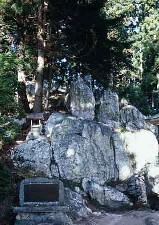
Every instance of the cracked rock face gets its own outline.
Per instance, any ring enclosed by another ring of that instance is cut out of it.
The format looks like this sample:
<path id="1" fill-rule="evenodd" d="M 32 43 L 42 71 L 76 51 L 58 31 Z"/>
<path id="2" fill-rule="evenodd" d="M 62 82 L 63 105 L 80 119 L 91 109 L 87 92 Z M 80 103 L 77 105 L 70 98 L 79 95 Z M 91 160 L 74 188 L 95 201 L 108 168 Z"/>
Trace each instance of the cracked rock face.
<path id="1" fill-rule="evenodd" d="M 122 173 L 118 171 L 125 168 L 129 168 L 129 161 L 127 156 L 124 152 L 122 145 L 118 145 L 119 141 L 116 133 L 116 141 L 115 143 L 114 133 L 111 128 L 103 124 L 91 121 L 84 121 L 80 123 L 80 120 L 74 118 L 68 117 L 54 127 L 51 140 L 51 145 L 55 162 L 57 162 L 59 170 L 60 175 L 63 179 L 70 180 L 80 183 L 81 179 L 85 178 L 92 179 L 102 184 L 107 181 L 113 180 L 117 180 Z M 121 153 L 116 154 L 116 147 Z M 78 126 L 79 122 L 82 126 Z"/>
<path id="2" fill-rule="evenodd" d="M 138 172 L 149 163 L 155 164 L 158 153 L 158 143 L 153 133 L 146 130 L 142 130 L 131 132 L 121 132 L 121 130 L 115 130 L 105 124 L 100 123 L 93 121 L 78 119 L 76 117 L 56 113 L 51 115 L 46 125 L 50 127 L 50 144 L 47 140 L 39 139 L 23 144 L 17 147 L 14 153 L 14 159 L 18 165 L 25 167 L 35 168 L 36 171 L 41 171 L 48 175 L 59 177 L 63 179 L 79 183 L 85 178 L 93 180 L 100 184 L 104 184 L 105 182 L 118 180 L 122 181 L 128 179 L 134 172 Z"/>
<path id="3" fill-rule="evenodd" d="M 55 113 L 50 116 L 46 126 L 51 127 L 49 135 L 50 141 L 49 143 L 46 139 L 41 139 L 31 140 L 21 145 L 17 146 L 13 154 L 14 160 L 17 166 L 34 170 L 39 172 L 43 172 L 46 176 L 59 177 L 62 179 L 80 183 L 83 178 L 91 179 L 101 184 L 103 184 L 108 181 L 113 181 L 126 179 L 131 174 L 129 159 L 124 151 L 118 132 L 114 132 L 111 127 L 104 124 L 93 121 L 78 119 L 76 117 Z M 126 168 L 128 172 L 124 172 Z"/>

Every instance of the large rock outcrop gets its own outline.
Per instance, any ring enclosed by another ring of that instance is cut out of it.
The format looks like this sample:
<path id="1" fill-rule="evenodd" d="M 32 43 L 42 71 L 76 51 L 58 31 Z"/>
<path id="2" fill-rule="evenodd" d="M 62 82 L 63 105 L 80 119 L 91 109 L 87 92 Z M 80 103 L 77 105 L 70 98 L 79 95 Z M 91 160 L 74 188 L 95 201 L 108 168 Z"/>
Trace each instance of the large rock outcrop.
<path id="1" fill-rule="evenodd" d="M 73 115 L 80 118 L 85 119 L 93 120 L 95 115 L 95 99 L 91 88 L 80 76 L 76 81 L 72 82 L 70 89 L 69 100 L 69 107 L 72 115 Z"/>
<path id="2" fill-rule="evenodd" d="M 119 113 L 118 95 L 110 90 L 104 91 L 103 95 L 100 99 L 99 110 L 95 118 L 95 101 L 92 90 L 89 84 L 85 82 L 81 77 L 77 81 L 72 83 L 70 94 L 70 110 L 72 115 L 61 113 L 53 113 L 49 118 L 46 124 L 46 134 L 47 138 L 43 139 L 31 140 L 24 144 L 18 146 L 13 153 L 14 160 L 17 166 L 41 172 L 47 176 L 52 177 L 58 177 L 62 180 L 68 181 L 80 187 L 82 182 L 85 180 L 91 181 L 93 185 L 91 192 L 84 191 L 101 204 L 109 207 L 120 208 L 121 205 L 125 206 L 128 202 L 123 193 L 128 193 L 132 198 L 136 198 L 135 194 L 136 190 L 140 190 L 137 194 L 137 198 L 142 200 L 143 202 L 147 202 L 147 192 L 152 193 L 159 194 L 159 181 L 158 176 L 159 172 L 159 168 L 156 163 L 158 155 L 158 143 L 154 134 L 151 126 L 145 122 L 145 117 L 135 107 L 128 105 L 122 108 Z M 105 185 L 110 183 L 115 187 L 118 182 L 125 184 L 128 180 L 128 184 L 121 194 L 123 188 L 117 190 Z M 140 175 L 144 170 L 144 177 L 143 182 L 138 182 L 140 179 Z M 136 181 L 128 179 L 135 176 Z M 98 119 L 97 122 L 94 118 Z"/>
<path id="3" fill-rule="evenodd" d="M 140 171 L 149 165 L 148 172 L 152 170 L 156 161 L 158 153 L 158 144 L 154 134 L 150 131 L 142 129 L 131 131 L 126 131 L 122 129 L 115 129 L 105 124 L 87 120 L 79 119 L 75 117 L 60 113 L 53 113 L 50 117 L 46 125 L 49 138 L 49 142 L 45 139 L 31 140 L 24 144 L 18 146 L 14 153 L 14 159 L 17 165 L 21 167 L 34 170 L 38 172 L 42 172 L 47 176 L 59 177 L 62 179 L 77 183 L 80 185 L 81 181 L 85 179 L 90 180 L 100 185 L 120 180 L 121 181 L 125 181 L 135 173 L 140 173 Z M 156 190 L 158 193 L 158 182 L 156 182 L 156 175 L 152 176 L 153 173 L 151 171 L 151 181 L 154 177 L 155 181 L 151 182 L 152 186 L 151 191 Z M 92 197 L 98 199 L 99 196 L 95 196 L 96 191 Z"/>

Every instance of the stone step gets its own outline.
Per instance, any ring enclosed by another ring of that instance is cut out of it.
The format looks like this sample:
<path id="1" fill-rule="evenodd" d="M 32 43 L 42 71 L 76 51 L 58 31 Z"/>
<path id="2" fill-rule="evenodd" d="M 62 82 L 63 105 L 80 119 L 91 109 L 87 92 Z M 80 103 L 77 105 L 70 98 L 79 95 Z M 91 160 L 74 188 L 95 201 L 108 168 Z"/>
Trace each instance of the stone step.
<path id="1" fill-rule="evenodd" d="M 47 221 L 43 223 L 44 222 L 37 223 L 37 221 L 29 220 L 16 220 L 15 225 L 71 225 L 69 224 L 64 222 L 58 221 L 48 221 L 47 223 Z"/>
<path id="2" fill-rule="evenodd" d="M 66 224 L 67 225 L 72 224 L 71 221 L 72 220 L 68 217 L 69 216 L 63 213 L 63 214 L 54 213 L 56 214 L 42 214 L 40 215 L 31 214 L 25 215 L 24 213 L 22 218 L 20 214 L 20 216 L 18 219 L 18 216 L 16 222 L 17 224 L 15 225 L 23 224 L 21 221 L 24 221 L 24 224 L 30 223 L 29 224 L 29 225 L 31 224 L 32 225 L 37 224 L 35 225 L 40 224 L 51 224 L 58 223 L 62 225 L 62 224 Z"/>
<path id="3" fill-rule="evenodd" d="M 69 212 L 69 208 L 66 206 L 43 206 L 45 207 L 41 206 L 37 207 L 32 206 L 28 207 L 28 206 L 26 207 L 14 207 L 13 210 L 14 213 L 53 213 L 62 212 L 66 213 L 64 212 Z"/>
<path id="4" fill-rule="evenodd" d="M 60 222 L 56 222 L 54 223 L 41 223 L 37 225 L 64 225 L 64 223 Z"/>

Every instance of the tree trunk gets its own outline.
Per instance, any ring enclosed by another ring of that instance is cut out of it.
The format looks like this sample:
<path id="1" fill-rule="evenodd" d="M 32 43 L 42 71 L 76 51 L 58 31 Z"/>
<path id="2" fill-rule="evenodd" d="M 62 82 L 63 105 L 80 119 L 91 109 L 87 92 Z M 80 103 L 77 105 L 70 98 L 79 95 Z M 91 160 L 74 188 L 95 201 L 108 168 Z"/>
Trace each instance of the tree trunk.
<path id="1" fill-rule="evenodd" d="M 48 73 L 48 86 L 45 98 L 45 110 L 47 111 L 49 107 L 49 99 L 50 95 L 51 83 L 51 70 L 52 72 L 51 67 L 51 63 L 49 64 Z"/>
<path id="2" fill-rule="evenodd" d="M 43 88 L 43 77 L 44 61 L 44 51 L 40 49 L 38 49 L 38 66 L 36 78 L 35 87 L 35 99 L 33 109 L 34 112 L 41 112 L 42 110 L 42 104 Z"/>
<path id="3" fill-rule="evenodd" d="M 143 76 L 143 70 L 144 72 L 143 65 L 143 50 L 141 46 L 140 48 L 140 52 L 139 50 L 140 54 L 140 69 L 139 67 L 140 74 L 141 79 Z"/>
<path id="4" fill-rule="evenodd" d="M 157 80 L 157 91 L 159 91 L 159 74 L 157 72 L 156 76 Z"/>
<path id="5" fill-rule="evenodd" d="M 30 112 L 29 104 L 26 93 L 26 79 L 25 79 L 26 77 L 24 71 L 20 69 L 18 69 L 18 101 L 22 106 L 25 112 L 28 113 Z"/>
<path id="6" fill-rule="evenodd" d="M 44 50 L 45 46 L 44 33 L 44 2 L 43 2 L 39 9 L 38 14 L 38 31 L 37 35 L 38 47 L 38 58 L 37 63 L 38 61 L 37 73 L 35 79 L 35 100 L 33 108 L 33 111 L 37 113 L 42 111 L 42 106 L 43 88 L 43 78 L 44 64 L 45 66 L 44 59 Z"/>

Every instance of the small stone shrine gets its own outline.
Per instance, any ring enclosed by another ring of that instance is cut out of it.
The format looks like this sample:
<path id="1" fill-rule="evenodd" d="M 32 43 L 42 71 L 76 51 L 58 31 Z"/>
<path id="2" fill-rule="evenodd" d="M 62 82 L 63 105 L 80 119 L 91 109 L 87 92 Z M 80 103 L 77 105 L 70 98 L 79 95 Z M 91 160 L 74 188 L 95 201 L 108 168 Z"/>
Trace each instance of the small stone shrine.
<path id="1" fill-rule="evenodd" d="M 64 197 L 64 189 L 62 181 L 44 178 L 33 178 L 29 179 L 26 179 L 21 182 L 20 189 L 19 198 L 20 206 L 18 207 L 14 207 L 14 213 L 17 213 L 15 225 L 73 225 L 71 220 L 68 216 L 67 214 L 69 209 L 65 206 Z"/>
<path id="2" fill-rule="evenodd" d="M 43 113 L 32 113 L 27 115 L 27 119 L 30 120 L 31 129 L 28 135 L 27 136 L 27 140 L 32 139 L 40 138 L 39 137 L 40 135 L 44 135 L 44 117 Z"/>
<path id="3" fill-rule="evenodd" d="M 27 115 L 27 119 L 29 119 L 31 123 L 31 129 L 30 134 L 32 134 L 32 136 L 36 138 L 37 137 L 41 134 L 43 122 L 44 121 L 44 117 L 43 113 L 32 113 Z"/>

